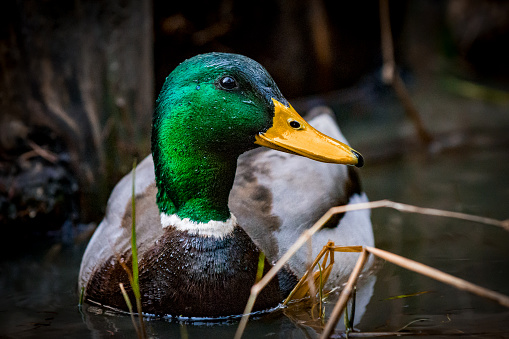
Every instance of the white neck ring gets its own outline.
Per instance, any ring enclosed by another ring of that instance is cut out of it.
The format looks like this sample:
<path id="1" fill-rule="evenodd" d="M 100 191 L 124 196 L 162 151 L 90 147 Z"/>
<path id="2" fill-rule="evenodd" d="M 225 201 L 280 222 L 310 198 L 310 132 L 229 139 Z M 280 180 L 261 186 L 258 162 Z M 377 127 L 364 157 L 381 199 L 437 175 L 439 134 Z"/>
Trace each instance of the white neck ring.
<path id="1" fill-rule="evenodd" d="M 173 227 L 180 231 L 186 231 L 190 234 L 206 237 L 223 238 L 231 234 L 237 224 L 237 219 L 232 213 L 227 221 L 216 221 L 212 220 L 206 223 L 192 221 L 188 218 L 181 219 L 178 215 L 175 214 L 169 215 L 165 213 L 160 214 L 162 228 Z"/>

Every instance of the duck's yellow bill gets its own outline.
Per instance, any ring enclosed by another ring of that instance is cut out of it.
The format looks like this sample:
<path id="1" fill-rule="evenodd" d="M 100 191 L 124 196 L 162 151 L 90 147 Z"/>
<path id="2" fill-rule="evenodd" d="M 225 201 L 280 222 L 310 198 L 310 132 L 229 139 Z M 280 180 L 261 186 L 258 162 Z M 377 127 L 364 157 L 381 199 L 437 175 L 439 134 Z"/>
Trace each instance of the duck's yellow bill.
<path id="1" fill-rule="evenodd" d="M 363 165 L 363 159 L 360 153 L 343 143 L 325 135 L 312 127 L 297 113 L 291 105 L 287 107 L 276 100 L 272 99 L 275 106 L 275 115 L 273 119 L 273 126 L 266 131 L 256 136 L 256 144 L 288 153 L 304 156 L 314 160 L 330 163 L 353 165 L 360 167 Z"/>

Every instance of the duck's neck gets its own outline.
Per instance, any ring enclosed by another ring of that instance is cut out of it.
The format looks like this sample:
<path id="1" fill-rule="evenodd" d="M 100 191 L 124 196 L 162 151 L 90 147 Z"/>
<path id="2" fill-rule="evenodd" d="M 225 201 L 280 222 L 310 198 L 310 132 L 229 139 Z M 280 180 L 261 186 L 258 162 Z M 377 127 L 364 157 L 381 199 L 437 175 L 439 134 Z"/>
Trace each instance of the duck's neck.
<path id="1" fill-rule="evenodd" d="M 170 141 L 168 136 L 165 141 L 165 145 L 157 144 L 153 149 L 156 183 L 158 189 L 157 202 L 160 212 L 167 215 L 175 215 L 182 219 L 187 218 L 196 223 L 207 223 L 211 221 L 226 221 L 231 217 L 228 205 L 228 198 L 234 180 L 238 155 L 230 152 L 205 152 L 202 148 L 194 146 L 177 137 Z"/>

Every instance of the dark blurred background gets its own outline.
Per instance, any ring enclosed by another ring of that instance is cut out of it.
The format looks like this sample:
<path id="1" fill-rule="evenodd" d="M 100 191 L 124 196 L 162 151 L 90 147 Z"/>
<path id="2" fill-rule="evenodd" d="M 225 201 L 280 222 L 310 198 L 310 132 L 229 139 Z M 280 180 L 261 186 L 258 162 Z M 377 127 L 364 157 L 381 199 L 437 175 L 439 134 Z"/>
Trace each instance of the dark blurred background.
<path id="1" fill-rule="evenodd" d="M 50 235 L 64 238 L 74 234 L 79 225 L 101 221 L 109 193 L 118 180 L 131 169 L 134 159 L 142 160 L 150 151 L 150 128 L 153 102 L 165 78 L 178 63 L 197 54 L 213 51 L 240 53 L 255 59 L 267 68 L 286 97 L 303 111 L 313 105 L 356 93 L 363 93 L 357 100 L 367 100 L 377 90 L 390 91 L 380 78 L 381 63 L 379 1 L 288 0 L 235 1 L 231 0 L 161 1 L 139 0 L 86 1 L 41 0 L 9 1 L 3 4 L 0 17 L 0 226 L 5 235 L 14 234 L 19 239 Z M 509 69 L 509 2 L 500 0 L 390 1 L 390 14 L 396 63 L 411 91 L 411 83 L 431 81 L 433 74 L 441 72 L 476 83 L 487 84 L 507 93 Z M 356 92 L 359 87 L 376 90 Z"/>

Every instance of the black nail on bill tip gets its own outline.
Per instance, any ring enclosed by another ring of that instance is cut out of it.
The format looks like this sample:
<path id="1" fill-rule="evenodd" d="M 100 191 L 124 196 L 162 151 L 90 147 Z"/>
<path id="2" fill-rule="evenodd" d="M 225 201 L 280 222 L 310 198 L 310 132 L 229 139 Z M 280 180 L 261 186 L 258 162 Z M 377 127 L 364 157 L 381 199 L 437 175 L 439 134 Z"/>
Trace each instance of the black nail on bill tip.
<path id="1" fill-rule="evenodd" d="M 362 167 L 364 164 L 364 160 L 361 154 L 357 152 L 352 150 L 352 153 L 357 157 L 358 161 L 358 163 L 354 166 L 358 167 Z"/>

